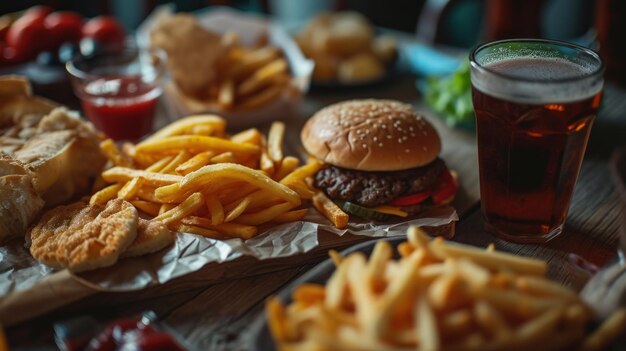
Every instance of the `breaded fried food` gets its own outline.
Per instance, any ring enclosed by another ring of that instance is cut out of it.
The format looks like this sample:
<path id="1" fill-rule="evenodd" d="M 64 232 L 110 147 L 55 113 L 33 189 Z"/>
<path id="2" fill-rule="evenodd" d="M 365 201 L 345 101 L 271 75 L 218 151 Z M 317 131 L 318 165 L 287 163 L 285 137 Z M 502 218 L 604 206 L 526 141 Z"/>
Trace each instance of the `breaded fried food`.
<path id="1" fill-rule="evenodd" d="M 39 197 L 32 184 L 30 177 L 25 175 L 7 175 L 5 176 L 0 176 L 0 198 L 5 199 L 11 199 L 11 201 L 4 201 L 0 202 L 0 218 L 4 219 L 0 221 L 0 244 L 4 244 L 10 240 L 22 236 L 27 227 L 35 218 L 44 205 L 44 201 Z M 2 161 L 0 158 L 0 165 Z"/>
<path id="2" fill-rule="evenodd" d="M 144 255 L 150 253 L 156 252 L 172 244 L 175 239 L 175 233 L 169 230 L 162 222 L 154 220 L 146 220 L 142 218 L 139 218 L 137 233 L 137 237 L 122 255 L 124 257 L 132 257 Z"/>
<path id="3" fill-rule="evenodd" d="M 225 53 L 225 48 L 220 35 L 209 31 L 200 25 L 193 15 L 187 14 L 177 14 L 160 20 L 150 34 L 151 46 L 165 50 L 168 56 L 168 68 L 175 82 L 182 91 L 191 96 L 200 96 L 209 90 L 209 86 L 214 80 L 216 76 L 216 67 L 219 60 Z"/>
<path id="4" fill-rule="evenodd" d="M 45 213 L 37 225 L 32 228 L 28 234 L 31 240 L 30 252 L 34 258 L 47 265 L 57 268 L 66 268 L 74 272 L 86 271 L 113 265 L 124 251 L 130 246 L 137 237 L 138 213 L 134 206 L 128 202 L 120 199 L 115 199 L 104 205 L 89 205 L 85 202 L 81 201 L 65 206 L 60 206 Z"/>

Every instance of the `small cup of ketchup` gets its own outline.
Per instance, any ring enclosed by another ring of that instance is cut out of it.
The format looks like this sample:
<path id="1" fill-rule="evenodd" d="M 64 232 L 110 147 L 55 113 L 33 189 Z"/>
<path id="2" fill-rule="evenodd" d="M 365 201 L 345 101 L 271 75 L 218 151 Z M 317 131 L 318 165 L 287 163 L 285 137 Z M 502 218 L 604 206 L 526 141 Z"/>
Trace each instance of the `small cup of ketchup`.
<path id="1" fill-rule="evenodd" d="M 136 47 L 136 45 L 127 45 L 123 47 L 104 47 L 87 56 L 78 55 L 66 63 L 66 68 L 70 75 L 74 92 L 81 101 L 82 107 L 86 115 L 98 129 L 114 140 L 137 140 L 151 131 L 157 102 L 162 93 L 161 80 L 164 73 L 166 54 L 161 50 Z"/>

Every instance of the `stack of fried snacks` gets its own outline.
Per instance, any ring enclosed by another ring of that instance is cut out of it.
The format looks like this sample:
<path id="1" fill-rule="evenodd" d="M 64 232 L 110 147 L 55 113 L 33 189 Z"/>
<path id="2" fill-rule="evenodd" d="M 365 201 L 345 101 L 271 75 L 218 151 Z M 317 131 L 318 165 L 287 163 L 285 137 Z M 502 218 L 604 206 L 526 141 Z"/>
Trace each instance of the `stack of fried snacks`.
<path id="1" fill-rule="evenodd" d="M 107 184 L 91 196 L 91 203 L 105 203 L 112 198 L 121 198 L 131 202 L 139 211 L 166 224 L 170 229 L 220 239 L 235 237 L 245 239 L 253 237 L 259 233 L 258 226 L 267 223 L 282 223 L 298 220 L 307 213 L 307 208 L 300 208 L 303 199 L 311 199 L 314 193 L 304 181 L 322 167 L 321 163 L 312 161 L 301 167 L 297 158 L 283 155 L 283 142 L 285 126 L 282 122 L 273 122 L 267 138 L 256 129 L 249 129 L 229 137 L 225 133 L 225 120 L 215 115 L 198 115 L 181 119 L 167 126 L 135 145 L 127 143 L 120 150 L 113 141 L 107 140 L 101 143 L 101 150 L 113 165 L 101 174 L 101 185 Z"/>
<path id="2" fill-rule="evenodd" d="M 236 32 L 229 32 L 222 34 L 210 31 L 202 26 L 194 16 L 187 14 L 177 14 L 161 20 L 151 32 L 151 44 L 166 51 L 168 55 L 168 67 L 173 76 L 177 86 L 184 96 L 200 102 L 214 104 L 225 110 L 250 110 L 272 102 L 290 89 L 292 80 L 287 60 L 280 49 L 267 43 L 267 35 L 261 35 L 259 42 L 251 47 L 242 45 Z"/>
<path id="3" fill-rule="evenodd" d="M 483 249 L 446 243 L 441 237 L 432 240 L 418 228 L 410 228 L 407 241 L 397 246 L 401 259 L 393 259 L 392 247 L 385 241 L 378 242 L 368 260 L 362 253 L 354 253 L 346 257 L 330 251 L 337 268 L 325 285 L 304 284 L 296 288 L 292 293 L 293 302 L 286 308 L 278 298 L 269 298 L 266 309 L 270 330 L 280 350 L 568 350 L 572 349 L 601 350 L 626 328 L 626 309 L 619 309 L 592 333 L 587 332 L 593 314 L 575 292 L 545 278 L 547 264 L 543 261 L 493 251 L 493 246 Z"/>

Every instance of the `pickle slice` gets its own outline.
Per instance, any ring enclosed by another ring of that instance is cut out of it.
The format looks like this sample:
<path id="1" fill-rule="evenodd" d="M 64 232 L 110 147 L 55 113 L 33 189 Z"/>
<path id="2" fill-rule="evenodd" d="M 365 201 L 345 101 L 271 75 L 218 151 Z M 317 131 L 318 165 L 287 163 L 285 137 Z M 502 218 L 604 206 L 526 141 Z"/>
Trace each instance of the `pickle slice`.
<path id="1" fill-rule="evenodd" d="M 351 202 L 345 201 L 335 201 L 338 206 L 344 211 L 349 214 L 357 216 L 365 219 L 369 219 L 382 222 L 391 220 L 395 216 L 378 212 L 372 209 L 355 204 Z"/>

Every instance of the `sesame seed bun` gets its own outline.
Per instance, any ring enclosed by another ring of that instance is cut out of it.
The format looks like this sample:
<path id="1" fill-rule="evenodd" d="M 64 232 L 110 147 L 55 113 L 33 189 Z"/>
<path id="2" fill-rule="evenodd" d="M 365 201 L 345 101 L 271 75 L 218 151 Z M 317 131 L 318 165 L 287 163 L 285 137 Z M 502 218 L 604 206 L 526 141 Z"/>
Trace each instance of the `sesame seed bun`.
<path id="1" fill-rule="evenodd" d="M 408 169 L 424 166 L 435 160 L 441 149 L 440 138 L 433 126 L 422 116 L 417 113 L 410 105 L 396 101 L 367 99 L 347 101 L 331 105 L 321 110 L 308 120 L 301 133 L 302 143 L 309 154 L 327 163 L 344 168 L 366 171 L 392 171 Z"/>

